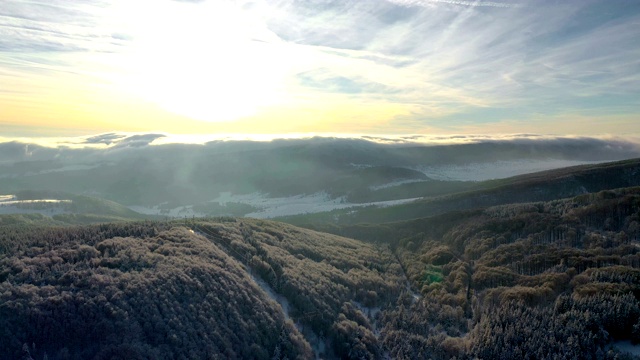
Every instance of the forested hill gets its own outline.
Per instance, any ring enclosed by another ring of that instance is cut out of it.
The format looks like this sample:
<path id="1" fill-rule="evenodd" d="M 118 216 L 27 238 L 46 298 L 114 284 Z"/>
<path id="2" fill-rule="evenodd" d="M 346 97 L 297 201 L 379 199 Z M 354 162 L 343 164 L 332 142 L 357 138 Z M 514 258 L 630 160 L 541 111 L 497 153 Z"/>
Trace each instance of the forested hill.
<path id="1" fill-rule="evenodd" d="M 328 231 L 336 225 L 350 225 L 364 223 L 383 223 L 413 219 L 417 219 L 444 213 L 506 204 L 553 200 L 606 190 L 636 186 L 640 186 L 640 158 L 602 164 L 577 166 L 528 174 L 505 179 L 487 181 L 476 184 L 476 190 L 422 199 L 416 201 L 395 206 L 340 210 L 324 213 L 283 217 L 278 220 L 296 225 Z"/>
<path id="2" fill-rule="evenodd" d="M 324 209 L 331 209 L 344 202 L 361 205 L 375 202 L 430 197 L 475 189 L 475 181 L 579 164 L 636 158 L 640 156 L 640 149 L 636 143 L 620 139 L 521 137 L 500 140 L 451 138 L 454 143 L 463 140 L 464 144 L 426 144 L 410 138 L 392 140 L 380 138 L 353 139 L 319 138 L 264 141 L 215 141 L 204 144 L 159 144 L 164 136 L 157 134 L 104 134 L 80 141 L 77 146 L 48 147 L 17 142 L 0 143 L 0 196 L 17 194 L 21 192 L 69 193 L 108 200 L 142 213 L 175 217 L 212 215 L 239 216 L 263 212 L 264 217 L 299 213 L 295 211 L 274 211 L 278 204 L 305 204 L 307 212 L 311 204 L 296 197 L 324 204 Z M 105 220 L 105 215 L 135 217 L 140 219 L 140 215 L 126 214 L 113 203 L 100 204 L 87 199 L 78 199 L 74 204 L 87 200 L 90 208 L 97 204 L 101 213 L 89 212 L 101 217 L 68 216 L 74 209 L 58 215 L 59 221 L 76 224 Z"/>
<path id="3" fill-rule="evenodd" d="M 185 228 L 164 226 L 157 224 L 134 224 L 5 232 L 2 239 L 3 254 L 0 263 L 0 359 L 18 359 L 25 343 L 35 359 L 42 359 L 46 353 L 49 359 L 104 359 L 251 358 L 269 358 L 277 347 L 291 359 L 308 357 L 312 350 L 293 325 L 286 321 L 281 309 L 264 294 L 240 264 L 206 239 L 194 235 Z"/>
<path id="4" fill-rule="evenodd" d="M 454 213 L 406 222 L 343 228 L 344 233 L 358 240 L 311 231 L 276 222 L 247 219 L 196 219 L 168 222 L 141 222 L 71 227 L 40 227 L 2 226 L 0 241 L 0 359 L 72 359 L 174 359 L 191 358 L 308 359 L 316 357 L 331 359 L 477 359 L 622 359 L 631 357 L 616 350 L 620 341 L 640 342 L 640 188 L 624 188 L 555 201 L 507 205 Z"/>
<path id="5" fill-rule="evenodd" d="M 79 227 L 50 227 L 30 228 L 4 225 L 0 239 L 0 359 L 19 359 L 24 349 L 35 359 L 72 359 L 164 359 L 197 358 L 241 359 L 307 359 L 319 355 L 330 358 L 349 353 L 367 358 L 380 358 L 382 352 L 373 317 L 380 307 L 395 303 L 406 282 L 396 259 L 387 248 L 271 222 L 248 220 L 220 219 L 165 223 L 155 222 L 111 224 Z"/>
<path id="6" fill-rule="evenodd" d="M 358 238 L 389 243 L 399 258 L 414 288 L 419 290 L 424 299 L 384 314 L 402 321 L 386 321 L 384 342 L 396 358 L 419 358 L 425 353 L 438 354 L 443 358 L 455 356 L 488 359 L 504 358 L 545 359 L 592 359 L 613 358 L 612 342 L 621 340 L 640 341 L 640 195 L 639 187 L 599 192 L 557 201 L 506 205 L 441 215 L 428 218 L 389 224 L 345 227 L 342 232 Z"/>

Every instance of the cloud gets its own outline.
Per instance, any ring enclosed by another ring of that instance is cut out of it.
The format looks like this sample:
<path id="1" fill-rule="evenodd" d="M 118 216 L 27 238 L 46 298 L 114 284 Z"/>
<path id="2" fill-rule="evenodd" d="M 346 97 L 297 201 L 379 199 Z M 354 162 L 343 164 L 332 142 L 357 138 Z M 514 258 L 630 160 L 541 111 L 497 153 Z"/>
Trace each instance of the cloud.
<path id="1" fill-rule="evenodd" d="M 538 119 L 540 115 L 559 118 L 591 112 L 602 114 L 637 114 L 640 76 L 640 3 L 594 0 L 563 2 L 541 1 L 392 0 L 355 1 L 303 0 L 221 2 L 207 1 L 155 1 L 123 2 L 95 0 L 83 2 L 6 0 L 0 10 L 0 82 L 12 86 L 0 92 L 7 103 L 47 98 L 62 83 L 75 84 L 79 92 L 101 99 L 112 93 L 157 105 L 166 111 L 209 121 L 247 118 L 299 109 L 332 108 L 329 115 L 339 114 L 347 104 L 365 107 L 378 103 L 393 109 L 374 125 L 381 131 L 435 129 L 450 131 L 466 126 Z M 330 120 L 353 130 L 350 115 Z M 364 130 L 374 126 L 362 120 Z M 210 109 L 215 102 L 218 113 Z"/>
<path id="2" fill-rule="evenodd" d="M 29 2 L 13 0 L 6 0 L 0 12 L 0 51 L 21 54 L 32 52 L 71 52 L 94 51 L 108 51 L 113 49 L 112 37 L 101 25 L 101 20 L 99 11 L 101 3 L 96 1 L 90 1 L 79 4 L 60 1 L 53 1 L 49 2 L 37 1 Z"/>
<path id="3" fill-rule="evenodd" d="M 321 90 L 325 92 L 330 92 L 348 94 L 375 93 L 388 95 L 394 92 L 399 92 L 401 89 L 394 89 L 380 83 L 367 81 L 367 79 L 357 78 L 350 78 L 334 74 L 329 69 L 318 69 L 298 74 L 297 77 L 302 86 Z"/>
<path id="4" fill-rule="evenodd" d="M 118 141 L 114 147 L 115 148 L 135 148 L 144 147 L 149 145 L 155 140 L 165 137 L 167 135 L 161 134 L 141 134 L 129 136 Z"/>
<path id="5" fill-rule="evenodd" d="M 339 5 L 332 2 L 308 20 L 308 8 L 289 5 L 283 17 L 295 21 L 294 34 L 287 32 L 285 23 L 274 31 L 287 41 L 302 45 L 337 49 L 326 62 L 349 64 L 339 68 L 340 78 L 366 80 L 394 89 L 402 89 L 400 97 L 395 93 L 388 94 L 391 101 L 418 104 L 425 109 L 441 109 L 430 114 L 473 114 L 478 108 L 495 107 L 512 109 L 512 115 L 525 114 L 533 108 L 546 108 L 552 112 L 560 111 L 563 105 L 583 97 L 599 97 L 606 93 L 639 94 L 632 87 L 638 76 L 638 48 L 633 39 L 640 37 L 640 27 L 630 27 L 630 23 L 638 21 L 638 9 L 625 9 L 599 2 L 543 3 L 526 2 L 512 3 L 456 1 L 397 1 L 353 4 L 349 2 Z M 335 92 L 335 82 L 327 82 L 324 89 Z M 402 14 L 388 17 L 384 22 L 379 14 Z M 353 94 L 353 87 L 345 86 L 345 94 Z M 319 83 L 305 82 L 308 86 L 317 89 Z M 413 6 L 410 12 L 397 10 Z M 610 15 L 598 16 L 599 11 Z M 609 104 L 600 104 L 606 109 Z"/>
<path id="6" fill-rule="evenodd" d="M 206 146 L 181 143 L 169 143 L 161 145 L 151 145 L 154 139 L 158 139 L 159 134 L 137 134 L 127 136 L 122 142 L 106 147 L 97 147 L 89 143 L 79 148 L 73 148 L 63 145 L 42 147 L 24 139 L 20 141 L 0 142 L 0 166 L 3 174 L 10 177 L 27 169 L 49 168 L 76 169 L 78 164 L 84 169 L 104 168 L 107 173 L 119 168 L 134 169 L 138 164 L 147 162 L 164 176 L 172 179 L 175 174 L 162 169 L 178 166 L 184 168 L 197 167 L 206 171 L 213 170 L 211 161 L 215 161 L 217 169 L 253 169 L 256 154 L 260 154 L 260 158 L 277 163 L 289 161 L 292 154 L 299 161 L 307 163 L 312 168 L 326 166 L 326 158 L 339 166 L 349 166 L 353 164 L 373 164 L 393 166 L 453 165 L 479 162 L 543 160 L 596 161 L 610 161 L 640 157 L 640 138 L 608 137 L 574 137 L 531 134 L 517 134 L 493 136 L 477 135 L 357 136 L 320 136 L 301 138 L 274 138 L 269 141 L 228 140 L 207 142 Z M 39 162 L 31 166 L 12 166 L 19 162 Z M 66 139 L 70 143 L 79 143 L 87 138 Z M 90 174 L 73 173 L 81 178 Z M 96 135 L 97 139 L 110 134 Z M 172 161 L 156 161 L 160 159 Z"/>
<path id="7" fill-rule="evenodd" d="M 88 138 L 83 141 L 84 144 L 100 144 L 111 145 L 112 143 L 116 143 L 126 138 L 126 135 L 113 133 L 109 133 L 107 134 L 103 134 L 92 136 Z"/>
<path id="8" fill-rule="evenodd" d="M 522 4 L 514 3 L 503 2 L 481 1 L 473 1 L 451 0 L 390 0 L 391 2 L 405 6 L 426 6 L 437 3 L 459 5 L 465 6 L 480 7 L 488 7 L 507 8 L 522 7 Z"/>

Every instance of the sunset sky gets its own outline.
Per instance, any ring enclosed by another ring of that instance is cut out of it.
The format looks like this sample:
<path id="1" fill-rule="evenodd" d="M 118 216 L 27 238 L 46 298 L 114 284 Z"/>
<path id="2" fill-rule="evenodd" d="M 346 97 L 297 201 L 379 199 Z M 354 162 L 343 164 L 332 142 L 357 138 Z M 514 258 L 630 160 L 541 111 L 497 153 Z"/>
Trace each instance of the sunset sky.
<path id="1" fill-rule="evenodd" d="M 528 133 L 592 135 L 640 135 L 640 0 L 574 1 L 343 0 L 243 1 L 131 0 L 3 0 L 0 9 L 0 136 L 49 136 L 78 135 L 112 131 L 185 133 L 246 133 L 461 134 Z"/>

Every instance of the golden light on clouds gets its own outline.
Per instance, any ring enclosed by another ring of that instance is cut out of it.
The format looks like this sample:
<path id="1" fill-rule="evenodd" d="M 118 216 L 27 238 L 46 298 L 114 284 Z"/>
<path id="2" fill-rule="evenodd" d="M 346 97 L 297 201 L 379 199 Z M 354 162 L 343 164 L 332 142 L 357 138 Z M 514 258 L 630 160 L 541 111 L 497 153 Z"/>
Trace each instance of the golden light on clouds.
<path id="1" fill-rule="evenodd" d="M 427 132 L 485 133 L 503 129 L 551 133 L 568 130 L 578 122 L 585 133 L 640 133 L 637 78 L 640 27 L 629 26 L 640 14 L 629 14 L 629 8 L 611 5 L 607 13 L 598 12 L 598 3 L 544 4 L 525 0 L 517 7 L 479 7 L 462 2 L 413 2 L 374 0 L 365 2 L 226 1 L 122 0 L 59 2 L 4 0 L 0 30 L 0 122 L 28 132 L 37 127 L 98 131 L 128 131 L 277 133 L 296 132 L 410 133 Z M 594 17 L 575 19 L 572 14 L 594 12 Z M 581 23 L 580 31 L 566 27 L 573 22 Z M 580 32 L 567 37 L 568 30 Z"/>
<path id="2" fill-rule="evenodd" d="M 131 48 L 121 56 L 123 75 L 114 80 L 122 90 L 147 101 L 151 102 L 172 113 L 198 120 L 210 122 L 231 121 L 258 114 L 263 108 L 280 104 L 282 100 L 284 78 L 289 69 L 285 60 L 286 53 L 274 50 L 274 45 L 268 46 L 263 41 L 265 29 L 255 29 L 247 15 L 226 2 L 212 2 L 200 5 L 172 2 L 158 4 L 153 19 L 141 26 L 129 30 L 133 32 Z M 135 19 L 142 15 L 123 10 Z M 171 19 L 171 26 L 167 25 L 162 19 Z M 138 10 L 143 12 L 147 9 L 142 6 Z"/>

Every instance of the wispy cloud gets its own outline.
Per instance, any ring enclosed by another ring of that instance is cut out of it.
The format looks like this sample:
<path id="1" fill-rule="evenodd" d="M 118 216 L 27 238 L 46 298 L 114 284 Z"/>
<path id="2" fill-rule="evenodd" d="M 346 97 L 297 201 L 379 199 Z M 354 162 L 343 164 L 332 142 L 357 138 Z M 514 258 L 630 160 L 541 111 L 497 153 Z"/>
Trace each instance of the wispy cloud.
<path id="1" fill-rule="evenodd" d="M 613 92 L 617 93 L 636 94 L 629 86 L 637 76 L 639 46 L 632 39 L 640 37 L 640 27 L 629 28 L 628 24 L 638 19 L 638 13 L 622 16 L 622 12 L 635 9 L 608 8 L 608 15 L 596 16 L 605 4 L 598 2 L 557 4 L 526 2 L 513 3 L 457 1 L 395 1 L 360 4 L 343 3 L 325 6 L 322 12 L 305 21 L 306 12 L 294 8 L 293 18 L 303 31 L 296 31 L 296 36 L 285 30 L 274 28 L 285 39 L 296 44 L 339 49 L 343 52 L 332 53 L 334 62 L 346 64 L 338 69 L 342 79 L 368 79 L 376 83 L 388 85 L 390 89 L 403 89 L 399 97 L 395 91 L 387 97 L 396 102 L 421 105 L 426 109 L 440 109 L 423 113 L 428 117 L 457 113 L 473 113 L 474 109 L 490 107 L 510 108 L 523 117 L 533 107 L 550 106 L 558 111 L 564 101 L 567 107 L 579 97 L 592 97 Z M 382 22 L 380 14 L 399 14 L 393 21 Z M 396 6 L 413 7 L 409 14 L 398 11 Z M 315 19 L 332 18 L 330 22 Z M 496 8 L 490 12 L 484 8 Z"/>
<path id="2" fill-rule="evenodd" d="M 305 108 L 319 119 L 318 108 L 330 109 L 332 125 L 354 129 L 353 117 L 373 105 L 393 110 L 371 123 L 362 118 L 363 129 L 425 131 L 454 129 L 512 122 L 538 121 L 541 115 L 557 119 L 584 115 L 585 111 L 603 116 L 639 114 L 640 78 L 640 4 L 633 2 L 609 2 L 602 0 L 559 2 L 526 0 L 514 1 L 417 0 L 329 1 L 271 0 L 225 1 L 138 1 L 94 0 L 79 2 L 6 0 L 0 10 L 0 84 L 0 105 L 40 101 L 44 110 L 58 101 L 73 109 L 75 95 L 59 101 L 61 83 L 74 89 L 61 93 L 80 94 L 90 103 L 122 97 L 149 104 L 183 116 L 212 121 L 252 118 L 258 123 L 264 113 L 279 114 Z M 625 132 L 635 125 L 626 121 Z M 279 126 L 289 128 L 283 119 Z M 342 120 L 333 117 L 346 113 Z"/>
<path id="3" fill-rule="evenodd" d="M 479 1 L 444 0 L 390 0 L 391 2 L 406 6 L 424 6 L 436 3 L 459 5 L 465 6 L 480 7 L 492 7 L 505 8 L 522 7 L 522 4 L 505 2 Z"/>

